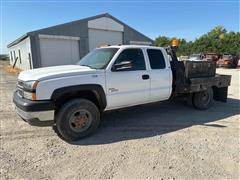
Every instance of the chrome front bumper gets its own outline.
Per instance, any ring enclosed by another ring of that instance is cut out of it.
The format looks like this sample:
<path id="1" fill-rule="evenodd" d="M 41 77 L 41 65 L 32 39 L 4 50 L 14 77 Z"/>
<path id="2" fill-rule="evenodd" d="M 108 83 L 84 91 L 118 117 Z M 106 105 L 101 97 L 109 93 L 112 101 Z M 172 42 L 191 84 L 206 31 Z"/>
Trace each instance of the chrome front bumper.
<path id="1" fill-rule="evenodd" d="M 40 121 L 49 121 L 54 120 L 54 110 L 44 111 L 28 112 L 26 112 L 22 110 L 16 106 L 15 105 L 15 109 L 17 113 L 17 114 L 25 120 L 28 121 L 28 120 L 37 119 Z"/>
<path id="2" fill-rule="evenodd" d="M 25 121 L 32 125 L 36 125 L 43 126 L 52 124 L 49 122 L 54 122 L 54 104 L 51 100 L 47 101 L 32 101 L 21 97 L 15 92 L 13 97 L 13 101 L 15 109 L 18 115 Z"/>

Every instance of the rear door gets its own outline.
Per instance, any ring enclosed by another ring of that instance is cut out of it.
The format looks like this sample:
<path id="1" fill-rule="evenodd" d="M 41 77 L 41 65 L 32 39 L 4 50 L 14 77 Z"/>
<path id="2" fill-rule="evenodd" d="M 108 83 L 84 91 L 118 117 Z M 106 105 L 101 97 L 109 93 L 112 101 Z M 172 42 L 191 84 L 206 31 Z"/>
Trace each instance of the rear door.
<path id="1" fill-rule="evenodd" d="M 114 63 L 120 63 L 124 61 L 130 61 L 132 64 L 132 68 L 127 70 L 116 71 L 110 70 L 106 72 L 106 76 L 107 98 L 107 102 L 108 106 L 107 109 L 111 109 L 128 106 L 140 104 L 144 103 L 150 100 L 150 78 L 149 73 L 146 69 L 146 64 L 143 53 L 142 49 L 138 48 L 134 48 L 132 49 L 126 49 L 121 52 L 117 58 Z"/>
<path id="2" fill-rule="evenodd" d="M 160 49 L 147 49 L 147 55 L 149 60 L 150 68 L 151 85 L 150 96 L 150 101 L 159 101 L 168 99 L 170 97 L 172 88 L 172 74 L 170 66 L 169 60 L 167 60 L 167 55 L 163 53 L 164 52 Z"/>

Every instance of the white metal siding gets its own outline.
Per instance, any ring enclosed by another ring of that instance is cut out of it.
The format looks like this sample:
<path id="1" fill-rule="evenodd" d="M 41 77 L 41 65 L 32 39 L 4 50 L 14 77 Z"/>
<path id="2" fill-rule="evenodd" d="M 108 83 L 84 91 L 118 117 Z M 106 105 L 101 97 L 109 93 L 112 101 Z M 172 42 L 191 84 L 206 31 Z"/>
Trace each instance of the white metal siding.
<path id="1" fill-rule="evenodd" d="M 19 68 L 23 70 L 26 70 L 31 69 L 32 62 L 31 47 L 30 42 L 30 38 L 28 37 L 17 44 L 13 46 L 8 49 L 9 50 L 10 64 L 13 65 L 15 61 L 15 60 L 13 59 L 18 58 L 17 62 L 15 66 L 15 67 Z M 19 50 L 20 52 L 20 57 L 19 54 Z M 29 57 L 29 53 L 30 55 L 30 60 Z M 21 63 L 20 61 L 21 58 Z"/>
<path id="2" fill-rule="evenodd" d="M 130 45 L 151 45 L 152 43 L 153 42 L 147 41 L 130 41 Z"/>
<path id="3" fill-rule="evenodd" d="M 111 45 L 122 44 L 123 40 L 123 33 L 118 31 L 110 31 L 95 29 L 89 29 L 89 49 L 90 51 L 102 45 L 110 44 Z"/>
<path id="4" fill-rule="evenodd" d="M 79 59 L 79 40 L 77 40 L 69 38 L 70 39 L 64 38 L 56 38 L 56 35 L 55 38 L 50 38 L 44 37 L 46 38 L 40 38 L 40 43 L 41 63 L 41 67 L 45 67 L 59 65 L 75 64 Z"/>
<path id="5" fill-rule="evenodd" d="M 123 33 L 124 28 L 125 27 L 121 24 L 110 18 L 106 17 L 103 17 L 99 18 L 88 21 L 88 28 L 94 29 L 98 29 L 114 31 L 122 31 Z"/>

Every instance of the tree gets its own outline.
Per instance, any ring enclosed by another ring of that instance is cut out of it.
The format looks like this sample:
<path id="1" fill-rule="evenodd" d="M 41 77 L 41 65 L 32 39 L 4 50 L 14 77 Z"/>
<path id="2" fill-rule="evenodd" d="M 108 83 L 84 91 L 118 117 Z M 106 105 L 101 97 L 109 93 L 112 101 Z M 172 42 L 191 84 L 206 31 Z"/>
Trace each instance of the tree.
<path id="1" fill-rule="evenodd" d="M 227 30 L 222 26 L 216 26 L 216 27 L 212 29 L 212 30 L 205 34 L 204 34 L 194 41 L 187 42 L 185 39 L 179 39 L 179 44 L 178 48 L 177 55 L 189 55 L 195 53 L 207 53 L 211 52 L 218 53 L 227 53 L 240 55 L 240 33 L 238 32 L 227 32 Z M 171 40 L 172 38 L 164 36 L 159 36 L 159 37 L 155 39 L 155 44 L 158 46 L 165 47 L 171 44 Z"/>
<path id="2" fill-rule="evenodd" d="M 164 36 L 160 36 L 156 38 L 155 41 L 155 45 L 161 47 L 165 47 L 169 45 L 170 45 L 170 41 L 171 41 L 169 37 Z"/>

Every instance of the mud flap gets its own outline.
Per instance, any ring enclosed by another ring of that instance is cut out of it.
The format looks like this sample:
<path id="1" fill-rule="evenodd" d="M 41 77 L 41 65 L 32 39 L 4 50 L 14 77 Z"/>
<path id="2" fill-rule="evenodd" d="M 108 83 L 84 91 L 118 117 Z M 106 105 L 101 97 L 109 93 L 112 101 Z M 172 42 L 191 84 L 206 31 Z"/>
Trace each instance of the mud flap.
<path id="1" fill-rule="evenodd" d="M 214 94 L 214 98 L 213 96 L 214 100 L 223 102 L 227 102 L 228 87 L 223 87 L 219 88 L 215 87 L 213 88 Z"/>

